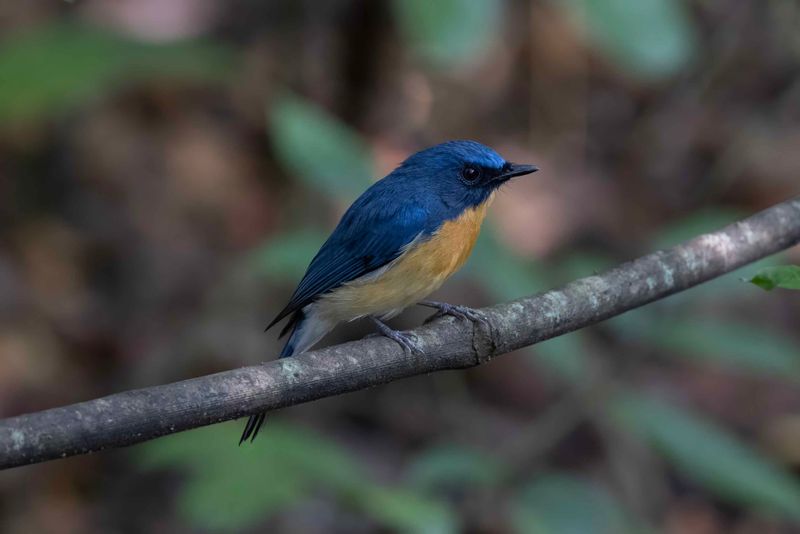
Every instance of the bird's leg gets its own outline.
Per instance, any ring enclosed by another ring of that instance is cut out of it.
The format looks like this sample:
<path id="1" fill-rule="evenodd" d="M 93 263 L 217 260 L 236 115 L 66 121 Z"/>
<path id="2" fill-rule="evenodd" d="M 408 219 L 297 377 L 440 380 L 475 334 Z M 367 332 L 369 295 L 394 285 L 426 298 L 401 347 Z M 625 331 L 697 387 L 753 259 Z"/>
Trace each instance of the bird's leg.
<path id="1" fill-rule="evenodd" d="M 373 316 L 369 316 L 377 328 L 380 334 L 391 339 L 400 344 L 404 351 L 414 354 L 422 355 L 424 352 L 410 336 L 393 329 L 377 318 Z"/>
<path id="2" fill-rule="evenodd" d="M 427 321 L 445 315 L 450 315 L 463 320 L 480 323 L 490 328 L 488 320 L 483 313 L 468 307 L 459 305 L 454 305 L 442 302 L 425 300 L 418 302 L 418 305 L 434 308 L 439 311 Z"/>

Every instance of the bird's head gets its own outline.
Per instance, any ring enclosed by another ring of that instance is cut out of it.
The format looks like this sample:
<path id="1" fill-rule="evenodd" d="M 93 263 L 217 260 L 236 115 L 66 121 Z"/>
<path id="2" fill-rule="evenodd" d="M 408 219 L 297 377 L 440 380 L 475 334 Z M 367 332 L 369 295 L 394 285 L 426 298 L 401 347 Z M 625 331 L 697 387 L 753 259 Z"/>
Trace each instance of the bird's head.
<path id="1" fill-rule="evenodd" d="M 518 164 L 506 161 L 493 149 L 474 141 L 460 140 L 446 142 L 421 151 L 408 158 L 398 170 L 409 180 L 416 185 L 423 187 L 429 192 L 436 192 L 439 199 L 449 206 L 469 207 L 481 204 L 498 188 L 512 178 L 536 172 L 538 168 L 534 165 Z"/>

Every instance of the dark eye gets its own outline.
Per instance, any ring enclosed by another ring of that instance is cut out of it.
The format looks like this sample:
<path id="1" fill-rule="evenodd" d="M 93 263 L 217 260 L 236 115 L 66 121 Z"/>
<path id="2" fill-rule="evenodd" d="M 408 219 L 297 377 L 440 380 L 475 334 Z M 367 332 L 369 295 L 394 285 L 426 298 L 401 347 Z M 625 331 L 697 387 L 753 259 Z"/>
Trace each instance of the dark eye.
<path id="1" fill-rule="evenodd" d="M 480 170 L 475 167 L 471 166 L 466 166 L 462 171 L 462 176 L 465 181 L 470 182 L 474 182 L 479 179 L 481 174 Z"/>

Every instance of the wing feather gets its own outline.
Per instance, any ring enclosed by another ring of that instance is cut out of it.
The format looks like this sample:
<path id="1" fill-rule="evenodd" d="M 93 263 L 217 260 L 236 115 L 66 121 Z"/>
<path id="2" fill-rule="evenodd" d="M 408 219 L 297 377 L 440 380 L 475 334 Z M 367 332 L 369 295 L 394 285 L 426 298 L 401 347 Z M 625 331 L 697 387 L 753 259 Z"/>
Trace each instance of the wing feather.
<path id="1" fill-rule="evenodd" d="M 310 264 L 303 278 L 286 306 L 267 327 L 267 330 L 288 315 L 305 307 L 321 295 L 384 266 L 399 256 L 407 245 L 419 237 L 429 235 L 434 231 L 427 210 L 408 199 L 404 202 L 374 186 L 352 205 Z"/>

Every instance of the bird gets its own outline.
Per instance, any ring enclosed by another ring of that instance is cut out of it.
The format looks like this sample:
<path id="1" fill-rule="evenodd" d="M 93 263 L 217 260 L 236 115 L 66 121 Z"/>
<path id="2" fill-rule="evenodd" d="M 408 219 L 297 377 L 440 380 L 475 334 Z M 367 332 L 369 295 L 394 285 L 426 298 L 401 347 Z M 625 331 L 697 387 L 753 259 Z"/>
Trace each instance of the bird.
<path id="1" fill-rule="evenodd" d="M 506 161 L 493 149 L 473 140 L 452 140 L 424 149 L 410 156 L 389 174 L 369 187 L 346 211 L 332 233 L 312 260 L 288 303 L 267 326 L 266 331 L 285 318 L 290 318 L 278 337 L 289 336 L 279 356 L 285 358 L 307 351 L 339 323 L 368 316 L 380 334 L 397 342 L 405 351 L 422 352 L 410 335 L 394 330 L 384 322 L 414 304 L 435 308 L 440 315 L 452 315 L 464 320 L 486 322 L 480 313 L 468 307 L 424 299 L 465 263 L 472 250 L 489 206 L 497 190 L 511 179 L 538 171 L 537 166 Z M 265 419 L 264 412 L 249 417 L 239 443 L 254 440 Z"/>

